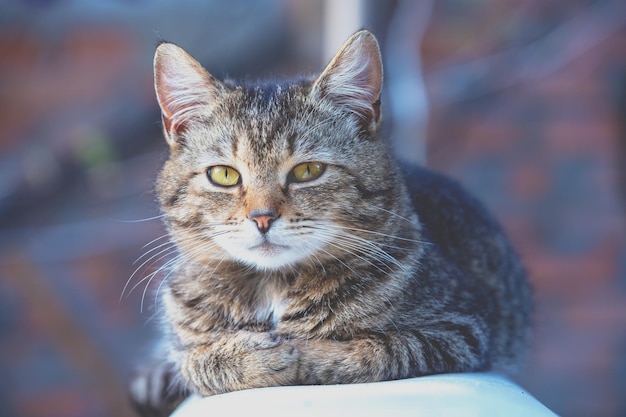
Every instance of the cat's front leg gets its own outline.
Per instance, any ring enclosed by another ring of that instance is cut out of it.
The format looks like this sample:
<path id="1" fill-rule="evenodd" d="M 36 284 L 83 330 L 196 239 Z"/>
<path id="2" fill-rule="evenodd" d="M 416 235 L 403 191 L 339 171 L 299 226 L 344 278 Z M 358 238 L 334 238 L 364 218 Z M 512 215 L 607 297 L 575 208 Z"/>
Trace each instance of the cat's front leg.
<path id="1" fill-rule="evenodd" d="M 130 378 L 128 390 L 131 401 L 139 415 L 143 417 L 168 417 L 189 393 L 182 388 L 180 379 L 174 365 L 166 361 L 161 361 L 153 360 L 141 368 L 135 370 Z"/>
<path id="2" fill-rule="evenodd" d="M 474 334 L 458 328 L 453 330 L 390 332 L 384 334 L 366 335 L 348 340 L 316 339 L 293 341 L 301 352 L 298 380 L 298 384 L 340 384 L 374 382 L 399 379 L 431 374 L 454 372 L 469 372 L 489 369 L 486 335 Z"/>
<path id="3" fill-rule="evenodd" d="M 210 395 L 246 389 L 272 386 L 293 385 L 297 382 L 298 365 L 300 353 L 298 349 L 285 338 L 272 335 L 267 332 L 240 331 L 225 333 L 210 344 L 196 345 L 187 349 L 182 358 L 181 367 L 181 374 L 188 384 L 196 391 L 202 395 Z"/>

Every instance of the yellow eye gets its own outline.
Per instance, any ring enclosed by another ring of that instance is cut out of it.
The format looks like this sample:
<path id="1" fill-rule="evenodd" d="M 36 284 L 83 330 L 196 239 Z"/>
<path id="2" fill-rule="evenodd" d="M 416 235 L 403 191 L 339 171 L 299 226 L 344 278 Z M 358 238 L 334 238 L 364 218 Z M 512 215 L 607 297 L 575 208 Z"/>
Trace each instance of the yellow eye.
<path id="1" fill-rule="evenodd" d="M 209 168 L 207 172 L 210 181 L 215 185 L 226 187 L 230 187 L 239 184 L 240 180 L 240 173 L 231 167 L 218 165 Z"/>
<path id="2" fill-rule="evenodd" d="M 312 180 L 317 178 L 324 172 L 325 168 L 324 164 L 317 162 L 306 162 L 298 165 L 294 167 L 291 173 L 291 178 L 297 182 L 304 182 Z"/>

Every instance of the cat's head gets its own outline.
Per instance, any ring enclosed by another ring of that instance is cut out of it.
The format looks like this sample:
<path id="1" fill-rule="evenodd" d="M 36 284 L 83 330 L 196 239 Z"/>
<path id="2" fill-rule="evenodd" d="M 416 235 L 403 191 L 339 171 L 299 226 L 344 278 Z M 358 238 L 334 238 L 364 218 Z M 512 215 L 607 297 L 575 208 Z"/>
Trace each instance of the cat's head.
<path id="1" fill-rule="evenodd" d="M 185 255 L 200 262 L 236 261 L 262 269 L 277 269 L 303 262 L 322 264 L 329 259 L 339 260 L 347 254 L 361 256 L 374 249 L 372 243 L 388 232 L 390 216 L 400 195 L 396 168 L 377 132 L 380 122 L 379 99 L 382 82 L 382 65 L 377 41 L 370 32 L 363 31 L 351 36 L 319 77 L 297 81 L 246 85 L 217 80 L 181 48 L 167 42 L 159 45 L 155 57 L 155 87 L 162 114 L 164 134 L 170 148 L 170 156 L 159 177 L 157 191 L 172 237 Z"/>

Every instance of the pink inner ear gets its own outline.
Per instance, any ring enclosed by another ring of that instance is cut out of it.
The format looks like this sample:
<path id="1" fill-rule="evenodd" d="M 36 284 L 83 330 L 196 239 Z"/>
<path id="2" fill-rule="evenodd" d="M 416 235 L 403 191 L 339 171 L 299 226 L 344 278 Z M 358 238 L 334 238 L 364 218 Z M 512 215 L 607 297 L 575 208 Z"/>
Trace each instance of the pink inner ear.
<path id="1" fill-rule="evenodd" d="M 172 44 L 161 44 L 157 50 L 155 57 L 155 88 L 158 102 L 162 111 L 162 118 L 164 129 L 169 141 L 175 141 L 175 137 L 183 132 L 190 121 L 197 118 L 209 109 L 216 96 L 220 90 L 219 83 L 215 80 L 202 68 L 200 64 L 196 61 L 182 49 Z"/>
<path id="2" fill-rule="evenodd" d="M 170 135 L 175 134 L 180 135 L 184 132 L 186 128 L 186 124 L 183 122 L 174 122 L 170 115 L 168 118 L 163 112 L 161 117 L 164 130 Z"/>
<path id="3" fill-rule="evenodd" d="M 170 134 L 181 134 L 186 126 L 186 122 L 196 117 L 207 104 L 200 98 L 200 91 L 207 91 L 207 86 L 198 79 L 190 78 L 184 73 L 167 74 L 167 69 L 157 75 L 157 96 L 162 112 L 162 119 L 165 130 Z"/>
<path id="4" fill-rule="evenodd" d="M 198 115 L 205 104 L 200 101 L 196 97 L 198 93 L 193 91 L 194 89 L 189 86 L 181 85 L 177 86 L 175 81 L 162 81 L 163 79 L 168 80 L 169 76 L 165 75 L 159 81 L 157 89 L 157 94 L 162 113 L 162 118 L 164 129 L 170 134 L 182 134 L 187 124 L 186 122 L 192 119 Z"/>
<path id="5" fill-rule="evenodd" d="M 318 79 L 315 87 L 320 89 L 323 96 L 327 97 L 337 105 L 348 109 L 367 122 L 378 121 L 380 115 L 379 106 L 379 98 L 382 85 L 382 67 L 380 54 L 376 40 L 371 34 L 359 32 L 347 41 Z"/>

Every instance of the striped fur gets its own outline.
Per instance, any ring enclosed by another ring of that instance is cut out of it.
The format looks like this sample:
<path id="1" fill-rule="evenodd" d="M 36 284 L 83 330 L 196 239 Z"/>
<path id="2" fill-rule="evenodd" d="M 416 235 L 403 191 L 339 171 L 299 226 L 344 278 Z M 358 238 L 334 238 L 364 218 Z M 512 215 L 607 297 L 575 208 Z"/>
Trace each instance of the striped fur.
<path id="1" fill-rule="evenodd" d="M 477 201 L 451 180 L 419 167 L 399 167 L 378 135 L 380 120 L 378 101 L 383 78 L 377 42 L 368 31 L 354 34 L 318 78 L 250 85 L 215 80 L 181 49 L 168 43 L 158 47 L 155 60 L 156 88 L 171 153 L 157 181 L 157 191 L 172 244 L 159 251 L 176 250 L 160 292 L 168 347 L 166 372 L 168 381 L 175 381 L 179 390 L 207 395 L 257 387 L 302 384 L 334 384 L 389 380 L 438 373 L 513 369 L 519 361 L 528 340 L 531 299 L 525 271 L 499 226 Z M 240 175 L 240 183 L 232 187 L 215 186 L 207 177 L 207 169 L 216 165 L 234 168 Z M 293 180 L 293 167 L 311 161 L 323 162 L 325 170 L 317 179 L 301 183 Z M 262 213 L 271 226 L 261 233 L 254 217 Z M 146 378 L 165 378 L 157 370 Z"/>

